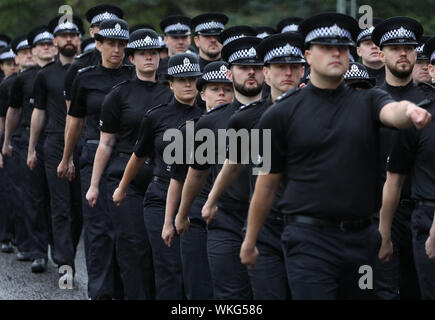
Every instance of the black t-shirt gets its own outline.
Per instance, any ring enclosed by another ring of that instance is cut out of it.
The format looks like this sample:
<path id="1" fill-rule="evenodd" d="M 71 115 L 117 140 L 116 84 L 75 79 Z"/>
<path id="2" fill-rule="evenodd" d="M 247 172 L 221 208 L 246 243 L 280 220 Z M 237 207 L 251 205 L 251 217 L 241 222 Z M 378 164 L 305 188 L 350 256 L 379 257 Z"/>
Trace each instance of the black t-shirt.
<path id="1" fill-rule="evenodd" d="M 270 129 L 271 137 L 271 173 L 283 173 L 286 185 L 282 201 L 282 212 L 286 214 L 300 214 L 329 219 L 348 219 L 369 217 L 380 209 L 379 172 L 378 174 L 380 113 L 382 107 L 393 101 L 387 93 L 377 89 L 358 91 L 341 83 L 337 90 L 319 89 L 310 83 L 306 87 L 294 89 L 282 96 L 262 117 L 258 126 L 262 129 Z"/>
<path id="2" fill-rule="evenodd" d="M 100 136 L 99 127 L 99 123 L 102 104 L 106 95 L 115 85 L 132 78 L 134 70 L 131 66 L 122 65 L 119 69 L 109 69 L 99 65 L 85 68 L 80 70 L 75 79 L 73 84 L 71 106 L 68 114 L 77 118 L 86 118 L 85 140 L 99 140 Z"/>
<path id="3" fill-rule="evenodd" d="M 13 83 L 17 75 L 15 74 L 14 74 L 2 80 L 0 84 L 0 117 L 6 117 L 8 107 L 9 107 L 10 94 Z"/>
<path id="4" fill-rule="evenodd" d="M 169 129 L 178 129 L 184 123 L 201 115 L 202 110 L 195 105 L 191 106 L 180 103 L 175 98 L 168 104 L 163 104 L 148 111 L 142 121 L 138 140 L 134 148 L 134 152 L 137 157 L 148 157 L 153 158 L 154 168 L 154 176 L 158 176 L 169 180 L 171 177 L 172 164 L 167 164 L 164 160 L 163 155 L 165 148 L 172 142 L 163 140 L 164 133 Z"/>
<path id="5" fill-rule="evenodd" d="M 376 87 L 381 87 L 385 82 L 385 66 L 384 66 L 379 69 L 373 69 L 366 66 L 365 66 L 367 70 L 370 77 L 372 77 L 376 78 Z"/>
<path id="6" fill-rule="evenodd" d="M 135 144 L 139 135 L 139 129 L 141 121 L 147 112 L 153 107 L 170 102 L 172 99 L 172 92 L 166 83 L 142 81 L 135 77 L 131 80 L 128 80 L 117 85 L 112 90 L 106 97 L 103 103 L 100 118 L 101 119 L 100 126 L 101 131 L 108 133 L 116 134 L 116 151 L 124 153 L 132 153 Z"/>
<path id="7" fill-rule="evenodd" d="M 72 100 L 72 92 L 71 92 L 74 80 L 79 70 L 90 66 L 94 66 L 101 63 L 101 54 L 95 47 L 95 49 L 82 54 L 76 57 L 76 59 L 70 66 L 67 71 L 64 82 L 65 93 L 65 100 Z"/>
<path id="8" fill-rule="evenodd" d="M 15 131 L 13 135 L 16 136 L 20 136 L 24 129 L 30 127 L 31 116 L 33 109 L 33 88 L 36 75 L 41 68 L 38 66 L 35 66 L 28 68 L 18 74 L 13 83 L 11 88 L 9 106 L 16 109 L 21 109 L 21 113 L 20 126 Z"/>
<path id="9" fill-rule="evenodd" d="M 44 67 L 37 73 L 33 89 L 34 103 L 35 108 L 46 110 L 46 115 L 47 119 L 45 127 L 45 133 L 64 133 L 66 117 L 66 106 L 64 96 L 64 79 L 69 65 L 62 65 L 60 61 L 57 58 L 56 61 L 49 64 Z"/>
<path id="10" fill-rule="evenodd" d="M 388 162 L 388 171 L 403 174 L 411 174 L 411 199 L 435 201 L 435 123 L 432 121 L 424 130 L 418 130 L 414 127 L 406 130 L 402 130 L 397 134 Z M 426 110 L 435 116 L 435 101 L 432 101 Z"/>

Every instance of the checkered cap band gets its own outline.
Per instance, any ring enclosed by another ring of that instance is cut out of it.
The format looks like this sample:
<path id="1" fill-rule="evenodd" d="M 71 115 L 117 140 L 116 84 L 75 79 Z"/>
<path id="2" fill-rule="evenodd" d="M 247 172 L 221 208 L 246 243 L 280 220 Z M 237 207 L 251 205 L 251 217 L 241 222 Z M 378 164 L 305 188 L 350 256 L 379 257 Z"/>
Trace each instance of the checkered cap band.
<path id="1" fill-rule="evenodd" d="M 178 65 L 173 66 L 169 68 L 168 69 L 168 74 L 172 76 L 173 75 L 181 74 L 185 73 L 194 72 L 200 72 L 200 68 L 199 64 L 193 64 L 189 62 L 190 63 L 185 63 Z"/>
<path id="2" fill-rule="evenodd" d="M 139 39 L 132 42 L 128 43 L 127 48 L 135 49 L 137 48 L 156 47 L 160 47 L 161 45 L 160 40 L 157 38 L 152 38 L 149 36 L 147 36 L 147 37 L 143 39 Z"/>
<path id="3" fill-rule="evenodd" d="M 262 39 L 263 39 L 270 35 L 269 33 L 265 32 L 261 33 L 256 35 L 258 36 L 255 37 Z"/>
<path id="4" fill-rule="evenodd" d="M 187 25 L 179 23 L 175 24 L 169 25 L 164 29 L 164 33 L 165 33 L 176 31 L 184 31 L 190 33 L 191 31 L 190 27 Z"/>
<path id="5" fill-rule="evenodd" d="M 359 69 L 357 65 L 352 65 L 352 67 L 344 74 L 344 78 L 346 79 L 351 78 L 360 78 L 369 79 L 369 75 L 367 71 L 360 69 Z"/>
<path id="6" fill-rule="evenodd" d="M 392 30 L 389 31 L 382 36 L 380 40 L 380 45 L 389 40 L 396 39 L 404 39 L 402 38 L 408 39 L 412 39 L 416 42 L 416 37 L 414 33 L 410 30 L 409 30 L 402 27 L 401 28 Z"/>
<path id="7" fill-rule="evenodd" d="M 112 29 L 104 29 L 99 31 L 98 34 L 103 37 L 105 38 L 118 37 L 116 38 L 120 37 L 125 39 L 128 40 L 129 36 L 129 30 L 124 29 L 120 28 L 114 28 Z"/>
<path id="8" fill-rule="evenodd" d="M 352 41 L 352 37 L 350 32 L 347 30 L 340 27 L 335 24 L 336 25 L 334 25 L 330 27 L 324 27 L 315 29 L 308 33 L 305 39 L 305 43 L 318 39 L 325 38 L 333 38 L 335 37 L 346 38 Z"/>
<path id="9" fill-rule="evenodd" d="M 238 50 L 231 54 L 228 59 L 228 63 L 231 63 L 238 60 L 243 59 L 251 59 L 256 57 L 256 51 L 254 47 L 247 49 Z"/>
<path id="10" fill-rule="evenodd" d="M 295 56 L 297 57 L 304 58 L 304 57 L 300 48 L 292 46 L 289 44 L 286 45 L 281 47 L 274 48 L 266 53 L 264 60 L 265 63 L 275 58 L 280 57 Z"/>
<path id="11" fill-rule="evenodd" d="M 8 43 L 2 40 L 0 40 L 0 47 L 4 47 L 8 46 Z"/>
<path id="12" fill-rule="evenodd" d="M 22 41 L 16 46 L 16 49 L 17 51 L 24 47 L 28 47 L 29 46 L 28 41 L 27 39 Z"/>
<path id="13" fill-rule="evenodd" d="M 33 45 L 34 45 L 38 42 L 44 40 L 53 40 L 54 38 L 53 34 L 47 31 L 44 32 L 39 34 L 33 39 Z"/>
<path id="14" fill-rule="evenodd" d="M 246 37 L 245 34 L 241 34 L 231 37 L 227 38 L 222 45 L 224 46 L 229 43 L 240 38 Z"/>
<path id="15" fill-rule="evenodd" d="M 91 22 L 91 26 L 93 24 L 99 23 L 102 21 L 112 19 L 118 19 L 118 16 L 112 13 L 106 12 L 102 13 L 101 13 L 92 18 Z"/>
<path id="16" fill-rule="evenodd" d="M 0 55 L 0 60 L 12 59 L 16 56 L 12 49 L 8 50 L 10 51 L 5 52 Z"/>
<path id="17" fill-rule="evenodd" d="M 226 71 L 212 71 L 207 73 L 206 73 L 201 77 L 206 81 L 211 81 L 211 82 L 215 80 L 228 80 Z"/>
<path id="18" fill-rule="evenodd" d="M 358 42 L 364 37 L 368 36 L 372 34 L 374 29 L 374 26 L 371 27 L 366 29 L 359 34 L 357 38 L 357 42 Z"/>
<path id="19" fill-rule="evenodd" d="M 66 22 L 62 24 L 58 24 L 54 30 L 53 33 L 55 33 L 60 30 L 77 30 L 75 31 L 79 32 L 79 29 L 77 25 L 73 23 L 66 21 L 68 22 Z"/>
<path id="20" fill-rule="evenodd" d="M 291 24 L 286 26 L 282 29 L 281 33 L 290 32 L 294 32 L 298 31 L 299 27 L 299 26 L 295 24 Z"/>
<path id="21" fill-rule="evenodd" d="M 196 33 L 205 30 L 215 29 L 219 29 L 223 30 L 225 25 L 220 22 L 213 21 L 209 21 L 198 25 L 195 27 L 195 31 Z"/>
<path id="22" fill-rule="evenodd" d="M 85 47 L 83 51 L 86 52 L 92 50 L 96 47 L 96 43 L 94 42 L 95 43 L 91 43 L 86 46 Z"/>

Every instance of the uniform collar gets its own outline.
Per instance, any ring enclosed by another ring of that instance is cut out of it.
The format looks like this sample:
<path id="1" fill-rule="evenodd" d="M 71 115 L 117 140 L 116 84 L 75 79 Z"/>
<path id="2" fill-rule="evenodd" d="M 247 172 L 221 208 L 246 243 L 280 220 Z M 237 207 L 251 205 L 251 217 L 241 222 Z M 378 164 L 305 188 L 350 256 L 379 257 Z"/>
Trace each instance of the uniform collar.
<path id="1" fill-rule="evenodd" d="M 335 89 L 322 89 L 317 87 L 313 85 L 311 81 L 310 81 L 307 86 L 307 88 L 313 91 L 314 93 L 322 95 L 329 96 L 336 95 L 342 93 L 345 88 L 346 88 L 345 81 L 342 81 L 339 86 Z"/>
<path id="2" fill-rule="evenodd" d="M 185 104 L 182 103 L 178 101 L 175 97 L 174 95 L 173 102 L 173 103 L 176 108 L 180 108 L 185 110 L 187 111 L 194 110 L 196 106 L 195 105 L 195 104 L 192 106 Z"/>
<path id="3" fill-rule="evenodd" d="M 394 90 L 399 91 L 408 90 L 416 86 L 413 81 L 413 79 L 411 79 L 409 83 L 404 86 L 393 86 L 387 83 L 387 81 L 385 81 L 385 85 L 388 90 Z"/>
<path id="4" fill-rule="evenodd" d="M 122 63 L 120 67 L 115 69 L 107 68 L 101 65 L 103 64 L 99 63 L 98 66 L 99 69 L 103 70 L 103 72 L 112 73 L 118 73 L 122 67 Z"/>

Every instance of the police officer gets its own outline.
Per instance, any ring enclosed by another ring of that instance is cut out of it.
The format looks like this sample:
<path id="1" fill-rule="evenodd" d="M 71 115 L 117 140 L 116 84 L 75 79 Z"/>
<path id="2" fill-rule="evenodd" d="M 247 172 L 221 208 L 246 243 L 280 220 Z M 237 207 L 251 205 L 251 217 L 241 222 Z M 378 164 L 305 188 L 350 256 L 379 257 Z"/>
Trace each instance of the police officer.
<path id="1" fill-rule="evenodd" d="M 174 55 L 178 53 L 185 53 L 188 49 L 191 44 L 191 19 L 185 16 L 179 15 L 172 16 L 168 16 L 160 22 L 160 27 L 164 33 L 164 42 L 168 49 L 168 56 L 160 60 L 159 66 L 158 75 L 160 79 L 164 79 L 166 80 L 168 72 L 168 62 L 170 58 Z"/>
<path id="2" fill-rule="evenodd" d="M 355 62 L 351 62 L 348 69 L 344 75 L 344 80 L 347 85 L 356 89 L 368 89 L 373 88 L 376 84 L 376 78 L 369 76 L 367 69 L 364 65 Z"/>
<path id="3" fill-rule="evenodd" d="M 80 238 L 82 227 L 81 198 L 80 183 L 79 176 L 71 181 L 64 180 L 57 178 L 57 167 L 61 159 L 64 145 L 64 138 L 66 114 L 66 108 L 64 96 L 64 77 L 78 50 L 80 29 L 82 29 L 82 21 L 78 16 L 73 16 L 73 22 L 60 23 L 61 15 L 50 20 L 49 27 L 54 36 L 54 43 L 59 53 L 56 57 L 55 61 L 43 67 L 36 76 L 33 92 L 34 100 L 34 109 L 32 114 L 31 129 L 28 151 L 27 163 L 30 169 L 34 170 L 39 164 L 40 160 L 35 149 L 42 132 L 45 137 L 43 148 L 45 169 L 50 195 L 51 220 L 50 220 L 53 237 L 52 256 L 53 261 L 59 266 L 67 265 L 74 268 L 75 252 Z M 44 272 L 46 267 L 48 245 L 46 238 L 42 237 L 38 244 L 36 255 L 32 268 L 32 272 Z"/>
<path id="4" fill-rule="evenodd" d="M 12 158 L 8 169 L 12 181 L 15 185 L 14 189 L 17 190 L 17 196 L 21 203 L 21 208 L 17 210 L 16 221 L 16 227 L 17 237 L 23 240 L 17 240 L 18 250 L 17 259 L 23 261 L 35 259 L 37 243 L 50 235 L 47 227 L 48 217 L 48 189 L 44 169 L 42 165 L 33 170 L 29 169 L 26 164 L 30 130 L 30 120 L 33 107 L 33 87 L 37 72 L 44 66 L 51 62 L 54 56 L 53 37 L 47 25 L 41 25 L 32 29 L 27 36 L 27 44 L 18 43 L 16 51 L 21 44 L 24 49 L 27 45 L 31 46 L 33 58 L 36 65 L 25 69 L 16 77 L 11 88 L 9 108 L 7 113 L 5 139 L 3 146 L 3 154 Z M 43 143 L 42 138 L 39 143 Z M 41 155 L 41 165 L 43 160 Z"/>
<path id="5" fill-rule="evenodd" d="M 195 56 L 186 53 L 173 55 L 169 60 L 168 74 L 171 78 L 170 86 L 174 94 L 174 99 L 168 104 L 164 104 L 149 110 L 142 122 L 138 141 L 135 147 L 134 153 L 127 164 L 123 177 L 113 195 L 113 201 L 119 205 L 124 200 L 126 192 L 128 186 L 147 159 L 152 157 L 154 165 L 153 178 L 145 195 L 144 206 L 144 214 L 145 224 L 152 249 L 155 277 L 157 299 L 183 299 L 185 295 L 183 283 L 179 238 L 175 236 L 170 247 L 166 246 L 161 237 L 162 229 L 164 222 L 166 198 L 170 180 L 171 164 L 167 163 L 164 154 L 168 142 L 163 140 L 163 136 L 166 130 L 172 128 L 177 128 L 183 123 L 200 115 L 203 111 L 194 105 L 197 92 L 194 81 L 201 75 L 198 60 Z"/>
<path id="6" fill-rule="evenodd" d="M 148 110 L 155 106 L 172 100 L 172 94 L 166 82 L 159 82 L 155 76 L 158 68 L 160 44 L 157 35 L 152 29 L 139 29 L 131 34 L 129 42 L 125 50 L 131 61 L 136 67 L 136 77 L 118 84 L 107 96 L 102 105 L 100 126 L 101 132 L 100 141 L 95 158 L 91 182 L 86 197 L 91 207 L 96 203 L 99 191 L 99 181 L 107 165 L 107 176 L 108 190 L 106 199 L 114 221 L 115 231 L 116 253 L 123 285 L 125 299 L 150 299 L 154 296 L 153 287 L 152 257 L 151 250 L 144 223 L 143 214 L 143 199 L 147 188 L 152 176 L 152 165 L 147 164 L 142 167 L 139 174 L 128 189 L 126 198 L 122 206 L 116 206 L 112 200 L 112 195 L 119 184 L 128 161 L 133 151 L 134 145 L 138 137 L 140 122 Z M 116 156 L 111 157 L 112 150 Z"/>
<path id="7" fill-rule="evenodd" d="M 18 65 L 15 62 L 15 54 L 10 46 L 7 46 L 1 50 L 0 57 L 0 68 L 5 76 L 5 78 L 13 74 L 17 73 L 18 69 Z"/>
<path id="8" fill-rule="evenodd" d="M 415 66 L 414 65 L 412 76 L 415 84 L 425 83 L 429 84 L 430 87 L 431 85 L 431 78 L 428 71 L 429 59 L 430 58 L 426 56 L 423 51 L 425 43 L 425 42 L 429 40 L 431 38 L 428 36 L 422 36 L 419 42 L 419 46 L 416 48 L 417 52 L 417 58 Z"/>
<path id="9" fill-rule="evenodd" d="M 385 69 L 384 64 L 379 56 L 380 48 L 372 41 L 372 35 L 374 28 L 378 25 L 384 20 L 375 18 L 373 20 L 373 25 L 367 28 L 361 30 L 357 37 L 357 54 L 362 58 L 362 64 L 366 67 L 370 77 L 375 77 L 376 79 L 377 86 L 381 86 L 385 80 Z"/>
<path id="10" fill-rule="evenodd" d="M 188 212 L 183 212 L 176 215 L 175 226 L 178 234 L 182 235 L 180 244 L 184 283 L 187 300 L 204 300 L 213 299 L 213 291 L 212 282 L 208 260 L 207 247 L 207 224 L 201 216 L 201 209 L 205 202 L 211 187 L 212 182 L 209 178 L 207 183 L 194 203 L 192 209 Z M 207 112 L 221 104 L 229 104 L 233 99 L 234 95 L 232 83 L 227 76 L 227 64 L 222 61 L 216 61 L 208 64 L 204 69 L 204 73 L 197 81 L 196 86 L 202 97 L 206 105 Z M 179 204 L 182 194 L 184 184 L 189 168 L 187 162 L 172 166 L 172 174 L 166 202 L 166 207 L 165 222 L 162 232 L 162 237 L 166 244 L 170 247 L 174 235 L 173 218 Z M 186 125 L 182 129 L 184 138 L 187 144 Z M 186 188 L 191 188 L 188 181 Z"/>
<path id="11" fill-rule="evenodd" d="M 84 198 L 90 184 L 95 153 L 100 140 L 99 127 L 99 119 L 101 111 L 101 106 L 105 96 L 113 86 L 131 78 L 133 70 L 131 66 L 122 65 L 124 50 L 129 38 L 128 24 L 124 20 L 118 19 L 109 19 L 102 22 L 99 31 L 94 35 L 97 42 L 97 48 L 102 54 L 101 64 L 82 69 L 74 81 L 72 93 L 71 107 L 68 113 L 65 146 L 62 159 L 57 169 L 59 177 L 73 179 L 75 170 L 73 159 L 73 152 L 81 133 L 82 129 L 85 124 L 85 143 L 80 160 L 80 174 L 82 194 L 84 237 L 88 276 L 88 294 L 91 299 L 102 299 L 118 297 L 119 292 L 115 290 L 115 278 L 117 274 L 114 269 L 114 228 L 106 199 L 106 186 L 104 174 L 100 182 L 99 193 L 100 197 L 92 208 Z"/>
<path id="12" fill-rule="evenodd" d="M 96 65 L 101 62 L 101 53 L 96 48 L 87 52 L 83 51 L 83 53 L 77 57 L 75 62 L 71 64 L 71 65 L 67 72 L 65 79 L 65 98 L 67 101 L 67 110 L 69 110 L 72 92 L 71 91 L 73 83 L 78 71 L 83 68 Z M 99 30 L 99 27 L 102 21 L 115 18 L 122 19 L 124 14 L 122 10 L 116 6 L 103 4 L 90 8 L 86 13 L 86 18 L 90 25 L 89 33 L 92 39 Z"/>
<path id="13" fill-rule="evenodd" d="M 291 90 L 280 98 L 275 105 L 261 117 L 259 128 L 271 130 L 270 153 L 262 152 L 263 160 L 270 155 L 270 170 L 265 169 L 264 174 L 258 177 L 250 207 L 247 231 L 240 255 L 243 263 L 254 267 L 258 254 L 255 244 L 259 230 L 274 200 L 275 194 L 283 174 L 286 186 L 282 200 L 282 212 L 286 226 L 282 235 L 282 239 L 287 260 L 287 271 L 292 297 L 296 299 L 337 299 L 344 290 L 347 298 L 364 297 L 365 290 L 357 289 L 360 265 L 372 265 L 380 245 L 380 238 L 376 226 L 371 223 L 371 216 L 379 207 L 378 176 L 376 172 L 378 135 L 380 124 L 405 128 L 414 123 L 422 129 L 430 120 L 430 113 L 407 101 L 396 103 L 386 93 L 375 90 L 357 91 L 343 84 L 343 75 L 349 67 L 349 48 L 358 32 L 357 22 L 351 17 L 336 13 L 327 13 L 314 16 L 304 21 L 299 27 L 306 44 L 305 56 L 311 67 L 311 82 L 304 88 Z"/>
<path id="14" fill-rule="evenodd" d="M 386 74 L 385 83 L 379 87 L 389 93 L 396 101 L 407 100 L 417 103 L 434 94 L 431 90 L 415 85 L 412 78 L 412 71 L 416 62 L 416 48 L 423 32 L 421 24 L 415 20 L 407 17 L 394 17 L 384 21 L 375 28 L 372 35 L 373 42 L 380 48 L 380 57 L 385 66 Z M 410 197 L 410 187 L 411 183 L 408 178 L 402 192 L 402 198 L 394 218 L 392 240 L 396 250 L 394 255 L 390 261 L 378 267 L 377 276 L 375 280 L 375 290 L 381 299 L 399 298 L 404 299 L 415 299 L 419 297 L 419 289 L 412 251 L 411 216 L 415 203 Z M 380 172 L 384 182 L 386 173 L 386 162 L 392 147 L 394 135 L 397 131 L 382 127 L 380 145 L 381 149 Z"/>
<path id="15" fill-rule="evenodd" d="M 224 29 L 228 21 L 228 17 L 226 15 L 219 13 L 204 13 L 192 18 L 191 24 L 195 34 L 194 41 L 196 46 L 199 50 L 199 60 L 201 71 L 202 72 L 207 64 L 213 61 L 216 61 L 221 59 L 222 44 L 219 43 L 218 37 Z"/>

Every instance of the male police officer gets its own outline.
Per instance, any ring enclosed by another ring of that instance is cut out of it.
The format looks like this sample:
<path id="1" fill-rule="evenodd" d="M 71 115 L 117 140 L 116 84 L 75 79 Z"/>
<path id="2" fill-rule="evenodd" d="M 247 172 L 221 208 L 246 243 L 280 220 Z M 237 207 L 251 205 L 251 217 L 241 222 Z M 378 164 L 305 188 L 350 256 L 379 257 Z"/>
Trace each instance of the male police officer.
<path id="1" fill-rule="evenodd" d="M 287 259 L 287 272 L 293 299 L 335 299 L 346 289 L 348 298 L 364 297 L 364 291 L 358 288 L 359 268 L 363 265 L 371 265 L 379 249 L 380 239 L 376 226 L 371 223 L 371 216 L 379 207 L 378 176 L 376 172 L 378 158 L 377 153 L 378 135 L 380 124 L 402 128 L 408 127 L 413 123 L 422 128 L 430 122 L 430 114 L 412 103 L 405 101 L 395 104 L 388 94 L 377 90 L 355 90 L 343 84 L 343 75 L 348 68 L 349 60 L 348 46 L 353 44 L 352 38 L 357 36 L 358 29 L 357 22 L 352 18 L 343 14 L 325 13 L 310 18 L 301 23 L 300 30 L 304 37 L 307 48 L 304 54 L 311 67 L 311 80 L 306 87 L 290 91 L 265 113 L 260 121 L 260 128 L 271 130 L 271 170 L 258 177 L 250 208 L 247 232 L 241 251 L 241 261 L 251 267 L 255 265 L 258 254 L 255 243 L 260 228 L 273 203 L 275 194 L 283 174 L 286 180 L 286 186 L 282 200 L 282 210 L 286 225 L 282 238 Z"/>
<path id="2" fill-rule="evenodd" d="M 415 84 L 419 85 L 421 83 L 425 83 L 430 84 L 431 80 L 428 70 L 429 61 L 429 57 L 426 56 L 423 51 L 425 43 L 425 42 L 429 40 L 431 38 L 428 36 L 422 36 L 419 42 L 419 46 L 416 48 L 417 52 L 417 58 L 416 63 L 413 70 L 412 76 Z"/>

